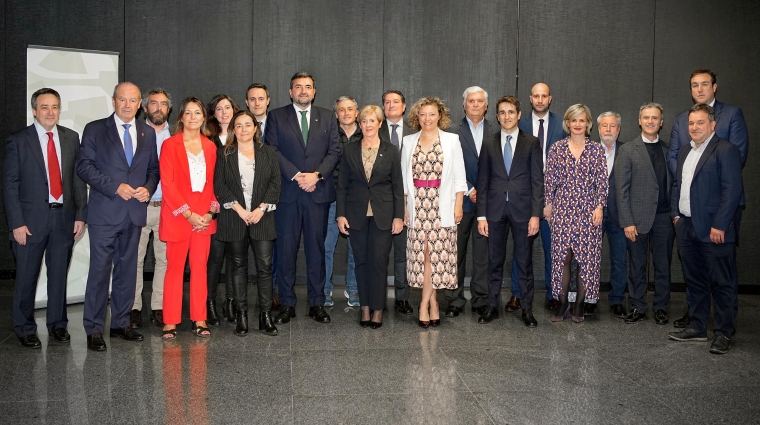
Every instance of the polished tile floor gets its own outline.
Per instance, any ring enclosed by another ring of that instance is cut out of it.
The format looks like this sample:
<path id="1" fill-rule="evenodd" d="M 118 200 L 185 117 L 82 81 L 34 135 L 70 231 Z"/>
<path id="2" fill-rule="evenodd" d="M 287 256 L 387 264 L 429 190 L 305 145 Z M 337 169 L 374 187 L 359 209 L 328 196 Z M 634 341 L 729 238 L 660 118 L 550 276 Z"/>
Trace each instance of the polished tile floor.
<path id="1" fill-rule="evenodd" d="M 729 354 L 722 356 L 708 354 L 709 343 L 679 343 L 666 340 L 672 325 L 657 326 L 652 319 L 630 326 L 609 315 L 607 301 L 602 301 L 599 316 L 582 324 L 550 322 L 549 312 L 537 307 L 538 329 L 524 328 L 515 312 L 487 325 L 480 325 L 469 311 L 433 330 L 422 330 L 416 326 L 416 316 L 405 316 L 389 311 L 380 330 L 362 329 L 357 325 L 358 311 L 347 307 L 343 295 L 337 295 L 331 324 L 321 325 L 306 317 L 306 305 L 297 306 L 297 319 L 279 328 L 280 336 L 270 337 L 254 332 L 244 338 L 234 337 L 232 324 L 222 324 L 208 341 L 193 337 L 186 319 L 175 344 L 162 343 L 160 329 L 144 325 L 145 342 L 135 343 L 109 339 L 107 353 L 88 352 L 81 323 L 82 304 L 69 307 L 71 344 L 57 344 L 41 331 L 42 350 L 22 349 L 13 333 L 10 317 L 12 282 L 0 281 L 0 339 L 0 423 L 15 424 L 189 423 L 304 424 L 452 424 L 637 423 L 689 424 L 700 423 L 754 423 L 760 413 L 760 336 L 753 326 L 760 318 L 760 296 L 741 296 L 737 336 Z M 670 310 L 675 314 L 683 312 L 686 296 L 674 293 Z M 44 330 L 44 309 L 36 313 L 39 328 Z M 296 293 L 305 300 L 305 287 L 299 287 Z M 421 293 L 413 291 L 412 303 L 417 303 Z"/>

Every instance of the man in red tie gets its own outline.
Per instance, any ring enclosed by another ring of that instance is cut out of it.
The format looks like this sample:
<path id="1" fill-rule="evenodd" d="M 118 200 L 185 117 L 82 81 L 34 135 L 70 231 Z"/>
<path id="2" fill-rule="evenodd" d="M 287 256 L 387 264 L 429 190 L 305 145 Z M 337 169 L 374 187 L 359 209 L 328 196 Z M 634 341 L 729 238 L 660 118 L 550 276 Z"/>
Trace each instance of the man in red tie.
<path id="1" fill-rule="evenodd" d="M 47 326 L 51 340 L 63 343 L 69 342 L 70 337 L 67 331 L 66 296 L 67 275 L 74 242 L 84 230 L 87 198 L 86 185 L 75 173 L 75 160 L 80 147 L 79 135 L 75 131 L 58 125 L 60 114 L 60 94 L 51 88 L 41 88 L 31 96 L 31 107 L 35 119 L 33 124 L 10 135 L 6 143 L 3 178 L 4 202 L 12 247 L 16 260 L 16 278 L 12 308 L 14 331 L 24 347 L 41 348 L 34 318 L 34 305 L 37 283 L 44 254 L 48 281 Z"/>

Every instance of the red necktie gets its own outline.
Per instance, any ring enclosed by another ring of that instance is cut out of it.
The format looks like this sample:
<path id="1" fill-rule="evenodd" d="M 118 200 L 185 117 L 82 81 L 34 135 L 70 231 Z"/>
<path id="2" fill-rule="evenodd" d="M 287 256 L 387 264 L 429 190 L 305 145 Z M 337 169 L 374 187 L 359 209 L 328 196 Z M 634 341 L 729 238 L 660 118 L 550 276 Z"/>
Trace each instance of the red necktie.
<path id="1" fill-rule="evenodd" d="M 50 183 L 50 194 L 53 198 L 58 199 L 62 196 L 62 186 L 61 173 L 52 132 L 47 132 L 48 138 L 47 152 L 48 160 L 48 171 Z"/>

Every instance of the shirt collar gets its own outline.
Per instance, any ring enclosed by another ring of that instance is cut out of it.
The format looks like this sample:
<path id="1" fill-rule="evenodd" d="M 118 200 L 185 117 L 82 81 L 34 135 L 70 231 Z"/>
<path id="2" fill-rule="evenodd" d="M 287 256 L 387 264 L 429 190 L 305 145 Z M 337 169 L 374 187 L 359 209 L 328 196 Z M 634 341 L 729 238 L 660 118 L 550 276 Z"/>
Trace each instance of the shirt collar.
<path id="1" fill-rule="evenodd" d="M 714 105 L 716 101 L 716 100 L 714 97 L 712 101 L 709 105 L 709 106 L 714 107 Z"/>
<path id="2" fill-rule="evenodd" d="M 130 122 L 126 122 L 122 121 L 118 115 L 114 114 L 114 118 L 115 122 L 118 127 L 122 127 L 125 124 L 129 124 L 132 126 L 129 128 L 135 128 L 135 121 L 134 116 Z"/>
<path id="3" fill-rule="evenodd" d="M 162 133 L 166 131 L 169 131 L 169 125 L 167 120 L 164 124 L 164 125 L 161 130 L 156 131 L 157 134 Z M 151 124 L 147 118 L 145 121 L 146 124 L 151 125 Z"/>
<path id="4" fill-rule="evenodd" d="M 603 148 L 606 155 L 610 155 L 615 153 L 614 152 L 616 151 L 616 144 L 618 143 L 612 143 L 611 147 L 608 150 L 607 145 L 600 141 L 600 144 Z"/>
<path id="5" fill-rule="evenodd" d="M 548 123 L 549 113 L 549 112 L 543 117 L 542 118 L 537 116 L 535 113 L 536 112 L 531 112 L 532 119 L 534 122 L 538 122 L 541 119 L 545 120 L 544 121 L 544 123 Z"/>
<path id="6" fill-rule="evenodd" d="M 45 133 L 49 132 L 43 128 L 36 119 L 35 121 L 34 119 L 34 125 L 37 133 L 40 138 L 48 139 L 47 138 L 47 134 Z M 57 125 L 56 124 L 51 131 L 53 134 L 55 139 L 58 135 L 57 129 Z"/>
<path id="7" fill-rule="evenodd" d="M 658 136 L 653 140 L 651 140 L 647 139 L 642 133 L 641 137 L 644 143 L 653 144 L 658 142 L 659 140 L 659 136 Z"/>
<path id="8" fill-rule="evenodd" d="M 483 117 L 478 125 L 476 125 L 468 118 L 470 117 L 465 116 L 465 118 L 471 128 L 476 129 L 484 125 L 485 118 Z"/>
<path id="9" fill-rule="evenodd" d="M 512 136 L 512 140 L 516 140 L 517 136 L 519 132 L 519 128 L 516 126 L 511 133 L 506 133 L 503 129 L 503 128 L 500 130 L 502 139 L 503 139 L 507 136 Z"/>
<path id="10" fill-rule="evenodd" d="M 292 104 L 297 113 L 297 115 L 299 118 L 300 120 L 300 112 L 306 111 L 308 115 L 311 111 L 312 106 L 311 104 L 304 110 L 299 107 L 294 103 Z"/>
<path id="11" fill-rule="evenodd" d="M 701 144 L 699 148 L 695 148 L 695 143 L 692 139 L 690 142 L 690 146 L 695 150 L 700 153 L 703 152 L 708 144 L 714 136 L 716 132 L 714 132 L 710 134 L 710 135 L 706 140 L 705 142 Z"/>

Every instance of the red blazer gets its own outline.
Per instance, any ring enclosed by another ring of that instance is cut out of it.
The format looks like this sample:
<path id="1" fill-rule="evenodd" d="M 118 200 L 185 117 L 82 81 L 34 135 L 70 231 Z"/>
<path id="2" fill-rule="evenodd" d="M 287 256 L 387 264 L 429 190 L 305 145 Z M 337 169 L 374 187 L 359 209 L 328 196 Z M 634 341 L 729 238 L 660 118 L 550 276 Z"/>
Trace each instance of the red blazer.
<path id="1" fill-rule="evenodd" d="M 191 186 L 189 164 L 182 134 L 178 133 L 163 142 L 159 161 L 160 167 L 160 182 L 163 194 L 161 207 L 159 227 L 159 237 L 162 241 L 171 242 L 177 242 L 186 240 L 190 238 L 193 230 L 192 225 L 182 215 L 187 209 L 202 216 L 213 207 L 218 208 L 218 203 L 215 197 L 213 179 L 216 161 L 216 145 L 207 138 L 201 135 L 201 141 L 206 163 L 206 182 L 201 193 L 193 193 Z M 212 234 L 216 232 L 217 226 L 216 220 L 213 220 L 207 229 L 200 234 Z"/>

